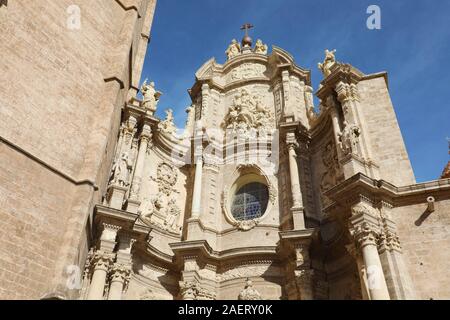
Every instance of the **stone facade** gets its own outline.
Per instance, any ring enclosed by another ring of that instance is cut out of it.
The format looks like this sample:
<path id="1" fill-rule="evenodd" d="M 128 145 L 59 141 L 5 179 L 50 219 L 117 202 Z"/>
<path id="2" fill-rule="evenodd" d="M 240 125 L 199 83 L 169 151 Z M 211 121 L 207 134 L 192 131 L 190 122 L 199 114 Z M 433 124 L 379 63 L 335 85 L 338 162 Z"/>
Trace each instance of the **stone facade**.
<path id="1" fill-rule="evenodd" d="M 0 49 L 2 56 L 0 63 L 1 73 L 0 103 L 1 107 L 0 128 L 0 218 L 3 231 L 0 236 L 0 299 L 33 299 L 56 297 L 75 299 L 79 293 L 66 288 L 68 266 L 83 266 L 92 240 L 91 224 L 94 205 L 100 202 L 104 194 L 117 140 L 116 135 L 120 121 L 122 107 L 138 90 L 156 0 L 110 0 L 92 1 L 88 0 L 62 1 L 8 1 L 0 6 Z"/>
<path id="2" fill-rule="evenodd" d="M 176 130 L 172 110 L 167 110 L 165 119 L 155 118 L 159 100 L 165 98 L 153 82 L 145 81 L 138 87 L 155 1 L 110 1 L 101 5 L 82 1 L 83 26 L 79 31 L 61 32 L 63 25 L 53 24 L 35 29 L 47 20 L 17 24 L 18 18 L 35 13 L 37 4 L 22 6 L 14 2 L 0 8 L 1 21 L 15 36 L 1 39 L 8 60 L 2 64 L 8 84 L 0 89 L 2 108 L 0 185 L 2 209 L 0 219 L 6 232 L 2 234 L 0 298 L 41 298 L 127 300 L 180 299 L 191 300 L 234 299 L 244 300 L 279 299 L 299 300 L 320 299 L 450 299 L 447 276 L 449 239 L 450 178 L 416 184 L 389 94 L 386 73 L 367 75 L 352 66 L 336 61 L 335 50 L 325 52 L 325 60 L 318 66 L 325 76 L 314 94 L 309 71 L 297 65 L 289 53 L 275 46 L 270 50 L 260 39 L 253 45 L 247 34 L 240 44 L 234 39 L 228 47 L 224 65 L 211 58 L 196 72 L 184 130 Z M 69 3 L 50 5 L 49 12 L 57 16 Z M 28 43 L 43 49 L 26 60 Z M 312 95 L 318 96 L 320 104 L 315 107 Z M 75 68 L 78 77 L 66 77 Z M 80 41 L 87 50 L 79 53 Z M 27 93 L 18 99 L 18 89 Z M 41 123 L 51 124 L 51 130 Z"/>

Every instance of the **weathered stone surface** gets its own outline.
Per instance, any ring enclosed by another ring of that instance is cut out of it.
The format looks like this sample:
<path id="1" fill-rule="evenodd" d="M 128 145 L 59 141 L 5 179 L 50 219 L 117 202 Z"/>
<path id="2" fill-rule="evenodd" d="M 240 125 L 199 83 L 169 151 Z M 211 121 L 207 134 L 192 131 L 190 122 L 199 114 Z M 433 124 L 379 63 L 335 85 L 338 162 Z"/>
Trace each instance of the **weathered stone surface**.
<path id="1" fill-rule="evenodd" d="M 79 1 L 78 8 L 69 9 L 70 1 L 46 1 L 47 16 L 42 16 L 42 2 L 21 3 L 15 0 L 0 8 L 0 47 L 2 53 L 0 99 L 0 225 L 4 231 L 0 235 L 0 299 L 64 298 L 69 299 L 239 299 L 248 300 L 271 299 L 450 299 L 450 285 L 446 273 L 449 268 L 449 241 L 450 179 L 416 184 L 390 98 L 385 73 L 366 75 L 351 65 L 339 63 L 334 51 L 325 50 L 326 58 L 319 66 L 324 76 L 317 93 L 321 105 L 314 107 L 310 71 L 297 66 L 289 53 L 274 46 L 271 51 L 260 39 L 254 45 L 247 35 L 241 43 L 231 41 L 224 65 L 210 59 L 196 73 L 196 80 L 189 93 L 192 100 L 184 133 L 177 132 L 171 109 L 164 120 L 153 116 L 162 95 L 155 83 L 140 80 L 156 0 Z M 67 17 L 80 9 L 81 29 L 67 28 Z M 142 101 L 136 97 L 139 90 L 143 93 Z"/>

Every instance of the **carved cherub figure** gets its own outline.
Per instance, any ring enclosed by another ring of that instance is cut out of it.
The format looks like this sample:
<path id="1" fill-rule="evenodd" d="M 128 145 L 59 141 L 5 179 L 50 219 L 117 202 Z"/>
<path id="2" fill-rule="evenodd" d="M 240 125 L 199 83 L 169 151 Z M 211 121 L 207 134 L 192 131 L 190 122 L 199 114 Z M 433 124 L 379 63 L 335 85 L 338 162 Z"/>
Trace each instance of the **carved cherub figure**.
<path id="1" fill-rule="evenodd" d="M 156 90 L 154 82 L 150 82 L 150 84 L 147 83 L 147 78 L 142 85 L 141 90 L 143 97 L 143 99 L 142 106 L 146 109 L 150 111 L 151 115 L 153 115 L 157 109 L 157 104 L 162 94 L 162 93 Z"/>
<path id="2" fill-rule="evenodd" d="M 233 39 L 230 44 L 225 53 L 226 53 L 228 59 L 230 59 L 234 57 L 239 54 L 240 54 L 241 50 L 241 46 L 240 45 L 237 41 L 236 39 Z"/>
<path id="3" fill-rule="evenodd" d="M 256 42 L 254 52 L 257 53 L 266 55 L 268 51 L 268 47 L 265 43 L 264 45 L 261 39 L 258 39 Z"/>
<path id="4" fill-rule="evenodd" d="M 331 68 L 336 62 L 335 56 L 336 50 L 329 51 L 327 48 L 325 51 L 325 57 L 323 63 L 318 63 L 318 67 L 322 72 L 324 76 L 324 77 L 328 77 L 331 73 Z"/>

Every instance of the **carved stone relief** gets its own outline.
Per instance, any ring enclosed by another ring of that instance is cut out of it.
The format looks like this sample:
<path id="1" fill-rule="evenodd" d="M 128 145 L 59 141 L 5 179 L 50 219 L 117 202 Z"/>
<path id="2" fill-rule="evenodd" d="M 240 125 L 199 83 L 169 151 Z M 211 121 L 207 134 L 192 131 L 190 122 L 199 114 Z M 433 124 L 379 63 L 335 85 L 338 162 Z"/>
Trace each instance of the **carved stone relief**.
<path id="1" fill-rule="evenodd" d="M 265 73 L 267 69 L 265 65 L 253 63 L 243 63 L 232 70 L 229 74 L 229 81 L 246 80 L 251 78 L 260 77 L 264 77 L 264 73 Z"/>
<path id="2" fill-rule="evenodd" d="M 162 229 L 178 233 L 181 231 L 181 226 L 179 226 L 179 219 L 181 212 L 181 210 L 177 204 L 176 199 L 173 195 L 179 193 L 174 187 L 178 178 L 178 174 L 177 170 L 173 165 L 163 162 L 158 166 L 156 178 L 151 177 L 151 179 L 157 183 L 159 192 L 156 196 L 143 198 L 144 200 L 140 208 L 141 219 L 147 223 L 156 225 Z"/>
<path id="3" fill-rule="evenodd" d="M 324 173 L 322 174 L 320 187 L 321 191 L 322 204 L 325 208 L 330 202 L 330 200 L 322 194 L 333 187 L 343 180 L 341 174 L 335 145 L 333 141 L 329 141 L 322 152 L 322 161 L 325 167 Z"/>
<path id="4" fill-rule="evenodd" d="M 274 118 L 272 113 L 268 107 L 263 105 L 259 96 L 250 94 L 246 89 L 242 89 L 239 93 L 235 95 L 232 105 L 229 107 L 227 115 L 226 114 L 222 127 L 226 129 L 232 130 L 232 132 L 245 135 L 252 132 L 265 131 L 272 129 L 274 125 Z"/>

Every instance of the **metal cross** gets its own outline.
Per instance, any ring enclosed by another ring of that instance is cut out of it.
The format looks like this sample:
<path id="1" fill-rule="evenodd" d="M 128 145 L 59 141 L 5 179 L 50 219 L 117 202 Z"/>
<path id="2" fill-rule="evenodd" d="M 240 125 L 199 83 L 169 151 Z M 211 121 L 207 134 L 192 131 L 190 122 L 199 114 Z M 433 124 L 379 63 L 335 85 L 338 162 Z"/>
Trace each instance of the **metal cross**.
<path id="1" fill-rule="evenodd" d="M 249 23 L 244 24 L 241 28 L 241 30 L 245 30 L 245 36 L 248 36 L 248 30 L 254 27 L 254 26 Z"/>

